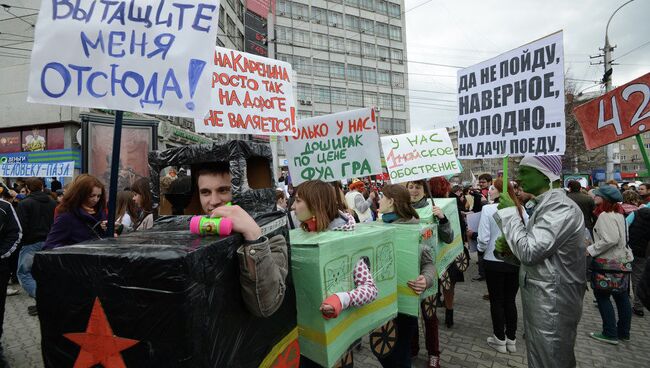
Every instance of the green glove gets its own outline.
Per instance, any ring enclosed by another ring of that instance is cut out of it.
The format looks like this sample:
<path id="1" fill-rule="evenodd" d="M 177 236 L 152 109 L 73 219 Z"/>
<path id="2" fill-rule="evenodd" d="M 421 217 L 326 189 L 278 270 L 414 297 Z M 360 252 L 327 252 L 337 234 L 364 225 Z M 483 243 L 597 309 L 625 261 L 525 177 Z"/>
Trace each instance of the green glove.
<path id="1" fill-rule="evenodd" d="M 511 253 L 511 251 L 504 236 L 502 235 L 496 239 L 495 244 L 495 248 L 496 252 L 503 253 Z"/>
<path id="2" fill-rule="evenodd" d="M 510 197 L 506 191 L 505 193 L 501 193 L 499 197 L 499 203 L 497 208 L 500 210 L 506 208 L 510 207 L 514 207 L 515 205 L 514 201 Z"/>
<path id="3" fill-rule="evenodd" d="M 496 239 L 495 244 L 495 249 L 493 253 L 496 258 L 512 265 L 519 266 L 521 262 L 517 258 L 512 252 L 504 236 L 503 235 Z"/>

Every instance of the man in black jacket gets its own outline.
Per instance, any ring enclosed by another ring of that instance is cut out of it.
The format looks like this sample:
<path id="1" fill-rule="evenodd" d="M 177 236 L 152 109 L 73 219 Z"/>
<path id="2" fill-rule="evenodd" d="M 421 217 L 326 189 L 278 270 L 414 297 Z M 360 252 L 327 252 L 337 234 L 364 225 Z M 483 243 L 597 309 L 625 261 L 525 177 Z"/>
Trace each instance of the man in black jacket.
<path id="1" fill-rule="evenodd" d="M 582 188 L 580 182 L 573 180 L 568 182 L 569 193 L 566 195 L 570 198 L 579 206 L 583 214 L 585 225 L 591 234 L 593 232 L 593 228 L 595 224 L 596 218 L 593 213 L 595 207 L 595 203 L 593 199 L 588 195 L 581 192 Z"/>
<path id="2" fill-rule="evenodd" d="M 3 330 L 3 325 L 6 295 L 5 291 L 7 287 L 10 275 L 10 265 L 9 258 L 13 252 L 15 252 L 21 239 L 22 235 L 21 227 L 16 214 L 11 204 L 4 199 L 0 199 L 0 292 L 0 321 L 0 337 L 2 336 Z M 2 347 L 0 345 L 0 367 L 8 366 L 3 353 Z M 10 192 L 4 183 L 0 183 L 0 195 Z"/>
<path id="3" fill-rule="evenodd" d="M 18 217 L 23 230 L 24 235 L 18 261 L 18 268 L 17 275 L 21 285 L 30 296 L 35 298 L 36 287 L 36 283 L 31 273 L 34 254 L 42 249 L 54 219 L 54 211 L 57 204 L 49 195 L 43 192 L 43 181 L 39 178 L 28 178 L 25 183 L 28 191 L 28 196 L 18 204 L 17 209 Z M 28 306 L 28 313 L 31 315 L 36 315 L 36 306 Z"/>
<path id="4" fill-rule="evenodd" d="M 650 207 L 645 207 L 634 212 L 634 219 L 629 228 L 629 244 L 633 252 L 634 258 L 632 270 L 632 285 L 634 293 L 633 312 L 640 317 L 644 316 L 644 310 L 642 301 L 639 294 L 639 283 L 642 278 L 643 273 L 647 265 L 648 250 L 650 249 Z"/>

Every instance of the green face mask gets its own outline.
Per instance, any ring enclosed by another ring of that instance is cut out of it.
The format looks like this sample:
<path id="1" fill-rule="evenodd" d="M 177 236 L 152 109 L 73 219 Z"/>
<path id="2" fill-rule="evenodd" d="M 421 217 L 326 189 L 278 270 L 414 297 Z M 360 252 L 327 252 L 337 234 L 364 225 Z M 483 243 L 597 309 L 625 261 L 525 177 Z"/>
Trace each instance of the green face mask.
<path id="1" fill-rule="evenodd" d="M 548 190 L 550 186 L 550 180 L 543 174 L 538 170 L 531 167 L 525 166 L 519 166 L 519 172 L 517 178 L 521 183 L 521 186 L 523 191 L 537 196 L 544 192 Z"/>

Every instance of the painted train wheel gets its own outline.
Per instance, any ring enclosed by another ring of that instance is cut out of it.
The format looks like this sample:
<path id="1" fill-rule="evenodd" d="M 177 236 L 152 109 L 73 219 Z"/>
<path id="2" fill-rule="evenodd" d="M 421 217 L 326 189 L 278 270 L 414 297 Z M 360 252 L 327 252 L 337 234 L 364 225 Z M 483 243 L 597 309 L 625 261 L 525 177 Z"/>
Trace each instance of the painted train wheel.
<path id="1" fill-rule="evenodd" d="M 456 266 L 460 272 L 464 272 L 469 268 L 469 264 L 470 260 L 466 253 L 463 251 L 455 260 Z"/>
<path id="2" fill-rule="evenodd" d="M 392 351 L 396 343 L 397 337 L 397 332 L 394 320 L 392 320 L 372 331 L 369 338 L 370 342 L 370 346 L 373 353 L 377 358 L 384 358 Z"/>
<path id="3" fill-rule="evenodd" d="M 300 364 L 300 349 L 299 344 L 297 339 L 294 340 L 278 355 L 276 360 L 272 363 L 271 368 L 298 368 Z"/>
<path id="4" fill-rule="evenodd" d="M 436 305 L 437 301 L 435 295 L 431 295 L 426 298 L 425 298 L 423 302 L 424 310 L 424 315 L 426 319 L 430 320 L 435 315 L 436 311 Z"/>
<path id="5" fill-rule="evenodd" d="M 448 272 L 446 270 L 440 277 L 440 283 L 443 290 L 449 290 L 451 287 L 451 279 Z"/>
<path id="6" fill-rule="evenodd" d="M 352 368 L 354 364 L 353 357 L 353 350 L 349 349 L 337 363 L 334 367 L 335 368 Z"/>

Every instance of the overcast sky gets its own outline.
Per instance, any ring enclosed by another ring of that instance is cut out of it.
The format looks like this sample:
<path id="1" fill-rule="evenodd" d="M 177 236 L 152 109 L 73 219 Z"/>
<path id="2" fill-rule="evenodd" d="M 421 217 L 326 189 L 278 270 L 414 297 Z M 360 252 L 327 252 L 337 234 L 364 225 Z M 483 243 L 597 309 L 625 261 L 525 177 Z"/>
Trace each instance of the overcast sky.
<path id="1" fill-rule="evenodd" d="M 469 0 L 465 1 L 423 0 L 405 0 L 409 81 L 409 98 L 411 125 L 413 131 L 429 129 L 442 126 L 456 125 L 456 73 L 458 68 L 427 65 L 415 62 L 424 62 L 466 67 L 475 64 L 559 30 L 564 30 L 565 78 L 580 79 L 574 82 L 578 92 L 590 86 L 585 92 L 599 91 L 600 87 L 594 83 L 602 78 L 603 65 L 590 66 L 589 55 L 598 55 L 604 44 L 606 24 L 612 13 L 628 0 L 546 0 L 542 1 L 524 0 Z M 650 71 L 650 0 L 635 0 L 618 11 L 609 25 L 609 43 L 616 46 L 613 53 L 613 59 L 620 58 L 620 64 L 613 67 L 613 86 L 622 85 Z M 591 61 L 595 62 L 602 61 L 602 57 Z"/>

